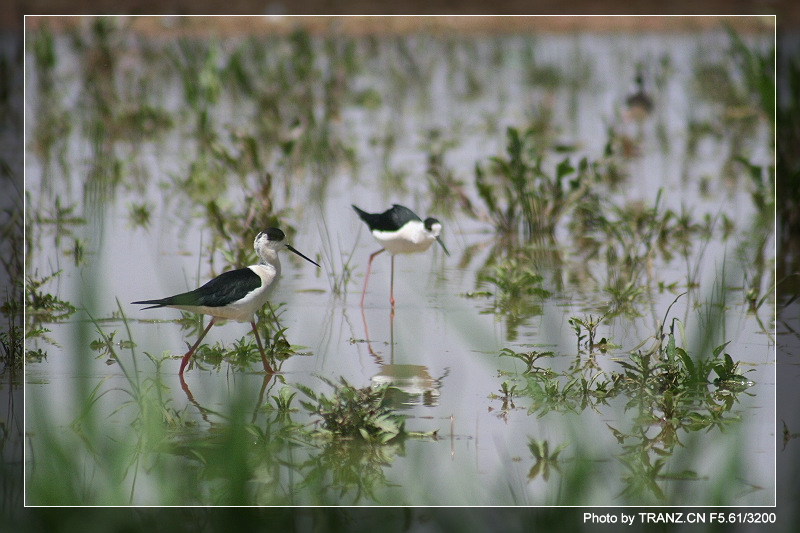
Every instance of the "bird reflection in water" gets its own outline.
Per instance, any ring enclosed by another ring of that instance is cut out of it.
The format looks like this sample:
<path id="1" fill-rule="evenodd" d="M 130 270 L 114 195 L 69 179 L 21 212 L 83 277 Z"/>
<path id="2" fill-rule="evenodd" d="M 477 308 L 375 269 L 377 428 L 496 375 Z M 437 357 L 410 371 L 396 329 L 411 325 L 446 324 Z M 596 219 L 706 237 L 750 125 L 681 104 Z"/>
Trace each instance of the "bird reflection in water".
<path id="1" fill-rule="evenodd" d="M 415 405 L 422 405 L 428 407 L 437 405 L 440 392 L 441 382 L 447 375 L 447 370 L 441 378 L 433 378 L 430 374 L 427 367 L 423 365 L 403 364 L 394 364 L 394 340 L 393 329 L 394 309 L 390 311 L 389 317 L 390 335 L 390 358 L 388 363 L 372 349 L 363 307 L 361 311 L 365 334 L 365 339 L 369 353 L 379 365 L 380 371 L 371 378 L 371 383 L 375 386 L 388 385 L 386 400 L 393 409 L 409 409 Z"/>
<path id="2" fill-rule="evenodd" d="M 210 413 L 214 414 L 214 411 L 202 406 L 194 397 L 188 385 L 184 379 L 183 374 L 179 374 L 179 379 L 181 387 L 189 402 L 197 408 L 203 420 L 210 425 L 214 423 L 210 421 L 207 415 Z M 252 416 L 251 423 L 256 423 L 256 418 L 263 403 L 264 395 L 268 385 L 273 379 L 276 374 L 268 374 L 263 375 L 263 381 L 257 401 Z"/>

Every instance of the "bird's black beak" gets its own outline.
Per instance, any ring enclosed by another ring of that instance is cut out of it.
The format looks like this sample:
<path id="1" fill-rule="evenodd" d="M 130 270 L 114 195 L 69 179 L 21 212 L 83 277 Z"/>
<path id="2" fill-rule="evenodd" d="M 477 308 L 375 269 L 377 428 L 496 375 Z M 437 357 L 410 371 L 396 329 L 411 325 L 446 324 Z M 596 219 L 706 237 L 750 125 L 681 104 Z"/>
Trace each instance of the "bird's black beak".
<path id="1" fill-rule="evenodd" d="M 442 240 L 438 235 L 436 238 L 436 239 L 443 249 L 446 255 L 450 255 L 444 244 Z"/>
<path id="2" fill-rule="evenodd" d="M 286 247 L 287 249 L 301 257 L 306 260 L 310 262 L 318 267 L 320 267 L 320 265 L 315 262 L 304 255 L 295 249 L 291 246 L 287 244 Z"/>

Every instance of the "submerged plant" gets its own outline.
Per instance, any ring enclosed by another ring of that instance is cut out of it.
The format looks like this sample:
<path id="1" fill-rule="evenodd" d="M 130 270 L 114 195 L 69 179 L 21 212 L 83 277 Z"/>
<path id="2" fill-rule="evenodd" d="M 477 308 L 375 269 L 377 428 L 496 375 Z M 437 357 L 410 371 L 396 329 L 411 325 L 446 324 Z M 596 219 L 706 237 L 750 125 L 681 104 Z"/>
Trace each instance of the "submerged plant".
<path id="1" fill-rule="evenodd" d="M 774 120 L 775 112 L 775 48 L 773 44 L 763 51 L 747 45 L 731 27 L 725 26 L 731 42 L 730 47 L 731 55 L 745 84 L 745 89 L 756 103 L 763 117 L 770 121 Z"/>
<path id="2" fill-rule="evenodd" d="M 515 257 L 510 257 L 479 273 L 477 277 L 478 287 L 490 285 L 494 287 L 494 299 L 492 307 L 484 312 L 500 315 L 506 318 L 510 338 L 514 338 L 517 326 L 522 323 L 528 318 L 542 313 L 542 300 L 550 296 L 550 292 L 542 286 L 544 280 L 542 276 L 534 272 L 525 260 L 519 260 Z"/>
<path id="3" fill-rule="evenodd" d="M 539 359 L 545 357 L 554 357 L 554 352 L 550 351 L 542 352 L 535 350 L 527 352 L 516 352 L 508 348 L 503 348 L 500 352 L 500 357 L 511 357 L 522 361 L 526 366 L 526 368 L 522 374 L 541 371 L 546 372 L 550 372 L 546 369 L 538 367 L 534 367 L 534 363 Z"/>
<path id="4" fill-rule="evenodd" d="M 332 437 L 362 439 L 367 442 L 378 443 L 386 443 L 405 434 L 404 416 L 396 414 L 387 406 L 386 395 L 388 385 L 358 389 L 349 384 L 344 378 L 340 378 L 339 385 L 325 378 L 319 378 L 335 389 L 330 398 L 322 394 L 318 395 L 306 386 L 297 386 L 314 403 L 301 401 L 304 408 L 310 413 L 320 416 L 322 420 L 321 432 Z"/>
<path id="5" fill-rule="evenodd" d="M 291 406 L 292 402 L 296 395 L 288 386 L 284 386 L 279 390 L 277 395 L 273 395 L 272 398 L 275 404 L 275 408 L 283 419 L 289 420 L 289 414 L 297 409 Z"/>
<path id="6" fill-rule="evenodd" d="M 389 479 L 385 471 L 393 462 L 396 456 L 404 454 L 404 440 L 396 439 L 380 444 L 372 443 L 361 440 L 336 440 L 323 443 L 319 453 L 307 459 L 299 468 L 302 474 L 302 481 L 298 487 L 307 490 L 312 496 L 310 503 L 317 505 L 323 505 L 348 499 L 354 505 L 364 500 L 375 503 L 381 503 L 377 490 L 395 485 Z"/>
<path id="7" fill-rule="evenodd" d="M 22 369 L 23 365 L 24 339 L 24 332 L 22 327 L 17 325 L 16 313 L 7 313 L 10 301 L 5 303 L 0 311 L 8 315 L 8 326 L 0 329 L 0 347 L 2 351 L 0 358 L 4 368 Z M 40 352 L 39 357 L 43 357 L 44 354 Z"/>
<path id="8" fill-rule="evenodd" d="M 358 238 L 352 240 L 353 244 L 349 251 L 345 253 L 342 247 L 341 240 L 337 241 L 337 248 L 338 254 L 334 252 L 333 245 L 328 226 L 323 220 L 321 234 L 324 229 L 324 235 L 322 241 L 322 250 L 325 266 L 326 264 L 329 272 L 329 281 L 332 294 L 338 297 L 347 295 L 347 286 L 352 278 L 353 273 L 351 262 L 357 246 L 359 242 Z"/>
<path id="9" fill-rule="evenodd" d="M 578 346 L 578 353 L 581 353 L 581 344 L 584 339 L 587 339 L 585 344 L 590 354 L 594 352 L 595 347 L 599 347 L 601 351 L 606 351 L 609 342 L 604 338 L 597 342 L 595 340 L 598 327 L 606 317 L 606 314 L 595 319 L 591 314 L 582 318 L 572 317 L 568 320 L 568 324 L 572 327 L 576 334 Z M 586 335 L 581 334 L 584 328 L 586 331 Z"/>
<path id="10" fill-rule="evenodd" d="M 202 344 L 198 347 L 190 364 L 196 359 L 217 369 L 224 362 L 232 365 L 235 369 L 244 370 L 249 369 L 253 363 L 261 363 L 261 355 L 255 338 L 249 331 L 246 335 L 236 340 L 229 346 L 220 340 L 212 345 Z M 265 343 L 263 347 L 269 363 L 279 370 L 283 361 L 296 354 L 301 348 L 288 342 L 285 333 L 288 328 L 281 325 L 279 317 L 282 312 L 283 303 L 278 306 L 277 314 L 269 304 L 255 313 L 258 318 L 257 327 Z M 181 321 L 184 328 L 188 328 L 193 333 L 189 336 L 194 336 L 203 330 L 203 316 L 188 312 L 182 312 L 184 317 Z M 191 345 L 187 341 L 187 347 Z"/>
<path id="11" fill-rule="evenodd" d="M 718 357 L 725 345 L 722 345 L 714 350 L 715 361 L 712 364 L 712 369 L 717 375 L 713 382 L 716 386 L 730 390 L 737 391 L 742 391 L 750 386 L 754 383 L 743 375 L 737 372 L 740 362 L 734 362 L 729 354 L 724 353 L 721 358 Z"/>
<path id="12" fill-rule="evenodd" d="M 540 475 L 544 481 L 548 481 L 551 468 L 560 473 L 559 462 L 559 455 L 563 449 L 567 447 L 569 443 L 562 443 L 555 447 L 551 452 L 548 440 L 538 440 L 529 437 L 528 447 L 535 461 L 528 474 L 528 480 L 531 481 Z"/>
<path id="13" fill-rule="evenodd" d="M 625 402 L 625 411 L 632 411 L 629 430 L 621 430 L 609 423 L 608 427 L 620 446 L 621 452 L 617 456 L 628 471 L 621 478 L 625 486 L 621 494 L 638 502 L 660 501 L 666 498 L 663 485 L 666 480 L 698 480 L 697 473 L 689 469 L 669 471 L 669 458 L 685 433 L 722 428 L 740 419 L 732 411 L 737 396 L 754 384 L 739 371 L 739 363 L 724 351 L 728 343 L 717 346 L 708 354 L 690 354 L 687 350 L 683 322 L 674 318 L 668 328 L 651 337 L 655 342 L 649 350 L 631 352 L 624 356 L 617 356 L 615 363 L 621 370 L 601 370 L 592 357 L 577 359 L 566 371 L 556 372 L 549 368 L 533 366 L 542 357 L 559 357 L 552 352 L 518 352 L 506 347 L 500 353 L 500 357 L 512 357 L 526 363 L 524 370 L 511 372 L 502 371 L 501 396 L 491 395 L 504 401 L 499 416 L 506 420 L 510 413 L 527 409 L 528 414 L 543 417 L 551 413 L 580 413 L 588 408 L 599 411 L 612 399 L 621 397 Z M 572 317 L 569 321 L 578 336 L 578 354 L 583 353 L 583 347 L 617 349 L 604 339 L 595 342 L 598 327 L 606 317 L 595 318 L 591 315 L 583 318 Z M 548 452 L 546 443 L 531 440 L 529 446 L 536 461 L 528 478 L 540 476 L 546 480 L 549 453 L 552 460 L 557 460 L 557 453 Z"/>
<path id="14" fill-rule="evenodd" d="M 477 163 L 475 169 L 475 184 L 479 197 L 483 200 L 489 216 L 498 232 L 524 235 L 528 240 L 536 235 L 552 235 L 561 218 L 588 190 L 588 183 L 592 176 L 592 169 L 586 158 L 582 159 L 575 168 L 567 157 L 556 165 L 554 173 L 549 174 L 542 168 L 542 155 L 534 155 L 534 147 L 530 144 L 534 138 L 534 132 L 529 130 L 521 134 L 516 128 L 508 127 L 506 157 L 491 157 L 488 171 Z"/>
<path id="15" fill-rule="evenodd" d="M 151 222 L 151 209 L 147 202 L 140 203 L 136 202 L 128 204 L 128 216 L 131 226 L 138 228 L 148 229 Z"/>
<path id="16" fill-rule="evenodd" d="M 445 157 L 447 150 L 458 145 L 455 141 L 442 138 L 442 132 L 437 129 L 433 129 L 428 132 L 428 136 L 424 147 L 427 151 L 427 163 L 426 174 L 430 196 L 437 209 L 451 215 L 457 207 L 472 216 L 476 216 L 476 212 L 469 198 L 464 189 L 464 182 L 456 177 L 453 171 L 445 164 Z"/>
<path id="17" fill-rule="evenodd" d="M 678 212 L 663 207 L 664 190 L 659 189 L 651 206 L 641 202 L 631 202 L 622 207 L 612 205 L 595 195 L 589 195 L 576 210 L 576 216 L 570 223 L 580 255 L 588 261 L 600 261 L 607 273 L 603 290 L 610 296 L 604 310 L 607 317 L 619 316 L 634 317 L 641 315 L 640 306 L 652 293 L 654 287 L 674 291 L 679 287 L 692 288 L 696 286 L 701 264 L 700 259 L 705 252 L 713 234 L 717 219 L 707 216 L 700 221 L 693 218 L 689 209 L 684 207 Z M 679 283 L 673 282 L 668 285 L 658 278 L 658 260 L 670 261 L 677 252 L 686 262 L 686 278 Z"/>
<path id="18" fill-rule="evenodd" d="M 41 279 L 37 279 L 30 277 L 26 278 L 26 309 L 29 314 L 37 317 L 41 320 L 52 321 L 68 317 L 78 309 L 69 302 L 62 300 L 56 296 L 41 289 L 43 285 L 59 276 L 62 272 L 59 270 L 46 277 Z"/>

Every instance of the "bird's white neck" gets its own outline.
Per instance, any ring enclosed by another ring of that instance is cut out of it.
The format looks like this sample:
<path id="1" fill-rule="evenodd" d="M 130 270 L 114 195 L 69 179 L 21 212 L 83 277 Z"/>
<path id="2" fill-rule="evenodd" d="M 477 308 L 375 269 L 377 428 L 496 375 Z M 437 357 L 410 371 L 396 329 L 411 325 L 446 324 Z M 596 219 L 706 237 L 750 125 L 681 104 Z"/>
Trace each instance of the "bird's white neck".
<path id="1" fill-rule="evenodd" d="M 267 266 L 271 266 L 276 269 L 277 272 L 280 273 L 281 267 L 277 251 L 268 247 L 261 247 L 261 249 L 257 250 L 257 254 L 259 258 L 259 264 Z"/>

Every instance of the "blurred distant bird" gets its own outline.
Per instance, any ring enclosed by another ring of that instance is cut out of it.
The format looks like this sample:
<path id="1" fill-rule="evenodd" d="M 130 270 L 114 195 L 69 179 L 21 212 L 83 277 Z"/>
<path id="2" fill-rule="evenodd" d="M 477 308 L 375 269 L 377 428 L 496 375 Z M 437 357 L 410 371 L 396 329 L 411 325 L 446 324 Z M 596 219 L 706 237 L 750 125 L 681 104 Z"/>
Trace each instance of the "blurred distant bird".
<path id="1" fill-rule="evenodd" d="M 644 91 L 644 83 L 642 73 L 638 72 L 635 79 L 636 87 L 636 92 L 628 96 L 626 100 L 626 110 L 629 117 L 638 122 L 644 120 L 651 112 L 653 108 L 653 99 Z"/>

